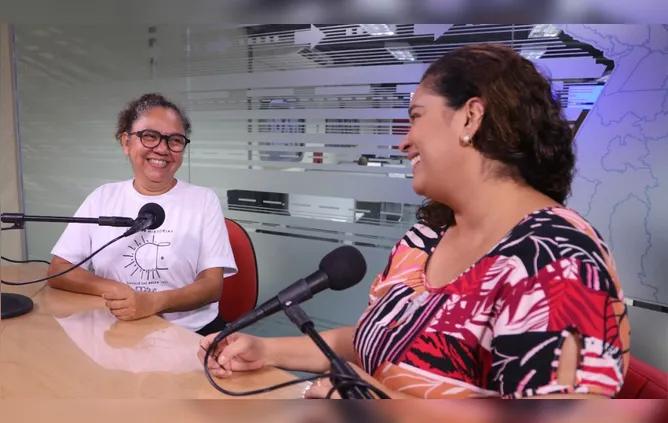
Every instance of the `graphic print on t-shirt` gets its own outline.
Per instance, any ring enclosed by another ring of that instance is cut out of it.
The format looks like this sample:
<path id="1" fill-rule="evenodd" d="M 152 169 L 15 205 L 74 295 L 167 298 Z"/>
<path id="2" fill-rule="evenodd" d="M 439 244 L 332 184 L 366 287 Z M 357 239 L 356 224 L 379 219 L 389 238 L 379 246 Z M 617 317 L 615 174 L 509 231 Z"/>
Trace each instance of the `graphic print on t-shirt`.
<path id="1" fill-rule="evenodd" d="M 171 246 L 170 242 L 162 241 L 154 234 L 143 233 L 132 242 L 128 247 L 127 253 L 122 256 L 127 259 L 127 263 L 125 267 L 127 276 L 126 283 L 130 286 L 139 291 L 153 292 L 157 291 L 157 285 L 166 284 L 164 277 L 161 272 L 165 273 L 169 270 L 165 259 L 167 247 Z"/>

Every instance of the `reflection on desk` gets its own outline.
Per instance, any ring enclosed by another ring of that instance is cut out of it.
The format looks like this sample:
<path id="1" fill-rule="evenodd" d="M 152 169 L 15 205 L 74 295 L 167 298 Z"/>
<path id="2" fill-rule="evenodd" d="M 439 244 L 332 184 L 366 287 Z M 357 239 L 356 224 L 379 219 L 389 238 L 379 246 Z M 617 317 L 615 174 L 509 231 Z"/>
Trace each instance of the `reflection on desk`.
<path id="1" fill-rule="evenodd" d="M 168 399 L 229 398 L 210 385 L 197 357 L 201 336 L 156 316 L 129 322 L 118 321 L 109 313 L 100 297 L 73 293 L 49 288 L 40 283 L 23 286 L 2 286 L 2 292 L 14 292 L 30 296 L 35 304 L 33 311 L 25 315 L 0 321 L 0 398 L 73 398 L 122 399 L 139 398 Z M 235 392 L 259 389 L 296 379 L 294 375 L 275 368 L 267 368 L 259 371 L 236 374 L 232 377 L 216 381 L 220 386 Z M 0 277 L 5 280 L 16 281 L 37 279 L 45 275 L 47 266 L 0 266 Z M 300 398 L 306 383 L 300 384 L 261 395 L 265 398 Z"/>
<path id="2" fill-rule="evenodd" d="M 179 342 L 183 340 L 177 327 L 164 320 L 161 325 L 143 320 L 132 322 L 118 321 L 106 308 L 79 312 L 63 318 L 55 318 L 72 341 L 91 359 L 106 369 L 130 371 L 134 373 L 149 372 L 161 372 L 184 373 L 202 370 L 202 366 L 195 355 L 197 350 L 191 351 L 178 346 Z"/>

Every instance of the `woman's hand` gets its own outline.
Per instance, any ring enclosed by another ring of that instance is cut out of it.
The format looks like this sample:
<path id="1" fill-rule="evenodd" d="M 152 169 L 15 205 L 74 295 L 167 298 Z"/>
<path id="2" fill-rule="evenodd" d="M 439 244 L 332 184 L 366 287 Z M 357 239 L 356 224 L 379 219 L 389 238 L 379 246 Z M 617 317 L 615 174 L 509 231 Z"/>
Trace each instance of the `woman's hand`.
<path id="1" fill-rule="evenodd" d="M 304 391 L 304 399 L 325 399 L 331 390 L 332 390 L 333 386 L 329 378 L 320 378 L 315 381 L 311 386 Z M 338 391 L 334 390 L 331 396 L 328 397 L 331 399 L 341 399 Z"/>
<path id="2" fill-rule="evenodd" d="M 139 292 L 127 285 L 122 283 L 118 283 L 102 295 L 106 306 L 117 319 L 126 321 L 139 319 L 157 314 L 155 293 L 145 292 Z"/>
<path id="3" fill-rule="evenodd" d="M 221 378 L 227 377 L 231 375 L 235 372 L 250 371 L 260 369 L 267 364 L 267 354 L 266 341 L 262 338 L 240 333 L 233 333 L 218 343 L 210 356 L 207 365 L 212 375 Z M 215 333 L 208 336 L 201 340 L 198 355 L 201 363 L 204 363 L 205 354 L 214 339 L 219 334 Z"/>
<path id="4" fill-rule="evenodd" d="M 410 395 L 391 390 L 382 384 L 382 383 L 353 363 L 348 362 L 348 365 L 354 370 L 361 380 L 374 387 L 393 399 L 417 399 Z M 304 391 L 304 398 L 311 399 L 322 399 L 327 398 L 328 393 L 332 390 L 333 386 L 329 378 L 320 378 Z M 341 398 L 338 391 L 334 390 L 329 398 L 332 399 L 339 399 Z M 374 397 L 375 398 L 379 397 L 375 392 L 369 389 Z"/>

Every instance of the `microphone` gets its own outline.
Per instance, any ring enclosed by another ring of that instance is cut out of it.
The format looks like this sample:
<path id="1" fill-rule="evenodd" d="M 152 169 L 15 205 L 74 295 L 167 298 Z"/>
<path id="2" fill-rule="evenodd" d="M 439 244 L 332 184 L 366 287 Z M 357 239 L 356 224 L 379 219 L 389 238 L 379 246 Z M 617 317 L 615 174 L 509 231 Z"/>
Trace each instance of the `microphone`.
<path id="1" fill-rule="evenodd" d="M 240 318 L 229 324 L 216 336 L 206 351 L 204 362 L 205 373 L 210 383 L 221 392 L 229 394 L 229 392 L 219 387 L 212 379 L 206 363 L 218 343 L 231 334 L 245 328 L 267 316 L 282 310 L 299 329 L 303 333 L 309 336 L 330 362 L 331 366 L 330 380 L 343 399 L 373 399 L 369 389 L 376 391 L 381 398 L 389 398 L 386 394 L 372 387 L 361 379 L 345 360 L 338 356 L 317 332 L 313 323 L 298 304 L 309 299 L 314 295 L 328 288 L 337 291 L 344 290 L 357 284 L 364 278 L 367 268 L 365 260 L 361 252 L 353 246 L 341 246 L 332 251 L 321 260 L 317 271 L 282 290 L 274 297 Z M 364 415 L 361 410 L 357 409 L 359 415 Z"/>
<path id="2" fill-rule="evenodd" d="M 146 229 L 155 229 L 162 225 L 166 216 L 163 208 L 159 205 L 155 203 L 146 203 L 140 210 L 136 219 L 126 217 L 112 216 L 102 216 L 97 218 L 75 217 L 49 216 L 44 216 L 26 215 L 22 213 L 2 213 L 0 216 L 0 221 L 4 223 L 11 223 L 15 226 L 2 229 L 22 229 L 26 222 L 46 222 L 96 224 L 100 226 L 125 227 L 130 227 L 128 235 Z"/>
<path id="3" fill-rule="evenodd" d="M 351 246 L 342 246 L 327 254 L 320 262 L 319 269 L 310 275 L 295 282 L 286 288 L 280 291 L 277 295 L 231 323 L 219 334 L 220 340 L 232 333 L 243 329 L 266 317 L 282 310 L 285 304 L 299 304 L 311 298 L 316 294 L 326 289 L 331 289 L 335 291 L 341 291 L 349 288 L 357 284 L 364 278 L 367 268 L 365 259 L 359 250 Z"/>
<path id="4" fill-rule="evenodd" d="M 125 232 L 124 236 L 128 236 L 147 229 L 156 229 L 164 223 L 165 217 L 165 211 L 158 203 L 147 203 L 139 210 L 137 218 L 133 220 L 133 222 L 129 229 Z"/>
<path id="5" fill-rule="evenodd" d="M 156 203 L 146 203 L 140 210 L 136 219 L 121 217 L 106 217 L 92 218 L 70 217 L 38 216 L 31 216 L 18 213 L 4 213 L 0 216 L 0 220 L 5 223 L 13 223 L 14 226 L 0 229 L 3 230 L 22 229 L 25 221 L 44 222 L 83 223 L 96 224 L 104 226 L 130 227 L 127 231 L 106 243 L 80 262 L 57 274 L 35 280 L 22 282 L 13 282 L 0 280 L 2 284 L 18 286 L 42 282 L 65 274 L 80 266 L 92 258 L 105 248 L 123 238 L 146 229 L 155 229 L 161 226 L 165 219 L 164 209 Z M 33 307 L 32 299 L 23 295 L 16 294 L 0 293 L 2 310 L 0 318 L 5 319 L 20 316 L 31 311 Z M 5 258 L 0 256 L 4 260 Z"/>

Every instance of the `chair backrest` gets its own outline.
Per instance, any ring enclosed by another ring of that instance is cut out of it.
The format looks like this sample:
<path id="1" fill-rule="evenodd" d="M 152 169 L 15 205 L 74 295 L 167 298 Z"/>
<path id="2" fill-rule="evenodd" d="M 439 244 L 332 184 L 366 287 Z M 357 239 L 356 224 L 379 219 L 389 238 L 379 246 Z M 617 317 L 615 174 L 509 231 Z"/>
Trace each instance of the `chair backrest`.
<path id="1" fill-rule="evenodd" d="M 221 297 L 219 301 L 219 314 L 223 320 L 230 323 L 256 307 L 258 296 L 258 270 L 255 252 L 251 238 L 244 228 L 232 219 L 225 218 L 227 230 L 238 271 L 235 275 L 225 278 Z"/>
<path id="2" fill-rule="evenodd" d="M 631 356 L 631 359 L 622 390 L 616 398 L 621 399 L 664 399 L 668 398 L 668 373 L 658 369 Z"/>

